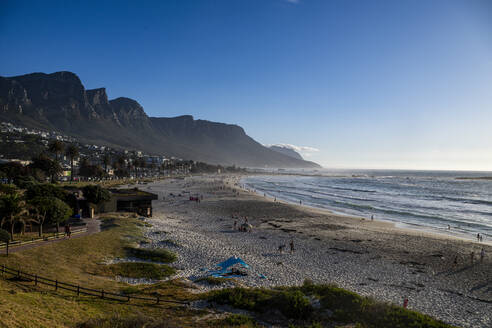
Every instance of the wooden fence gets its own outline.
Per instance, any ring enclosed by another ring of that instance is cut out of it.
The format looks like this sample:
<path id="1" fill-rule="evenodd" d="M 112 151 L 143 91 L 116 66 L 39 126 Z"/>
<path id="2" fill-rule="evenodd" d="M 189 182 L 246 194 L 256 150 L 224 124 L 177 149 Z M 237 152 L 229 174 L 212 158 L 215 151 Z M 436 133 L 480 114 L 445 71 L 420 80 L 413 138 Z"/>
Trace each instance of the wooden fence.
<path id="1" fill-rule="evenodd" d="M 187 305 L 191 304 L 189 302 L 161 299 L 158 294 L 154 297 L 144 297 L 120 294 L 106 291 L 103 289 L 98 290 L 84 287 L 43 277 L 25 272 L 2 265 L 1 270 L 2 279 L 8 275 L 12 278 L 18 279 L 22 281 L 33 282 L 35 286 L 42 285 L 50 286 L 55 288 L 55 291 L 62 290 L 73 292 L 78 296 L 83 295 L 93 296 L 103 299 L 130 303 L 133 300 L 138 300 L 153 304 L 170 303 Z"/>
<path id="2" fill-rule="evenodd" d="M 64 233 L 55 233 L 55 235 L 47 237 L 33 239 L 26 241 L 14 241 L 9 243 L 9 248 L 14 247 L 16 247 L 30 244 L 38 242 L 62 238 L 66 236 L 67 235 L 63 232 Z M 87 232 L 87 227 L 79 229 L 73 230 L 72 230 L 71 234 L 73 235 Z M 0 243 L 0 249 L 2 249 L 6 248 L 6 244 L 4 243 Z"/>

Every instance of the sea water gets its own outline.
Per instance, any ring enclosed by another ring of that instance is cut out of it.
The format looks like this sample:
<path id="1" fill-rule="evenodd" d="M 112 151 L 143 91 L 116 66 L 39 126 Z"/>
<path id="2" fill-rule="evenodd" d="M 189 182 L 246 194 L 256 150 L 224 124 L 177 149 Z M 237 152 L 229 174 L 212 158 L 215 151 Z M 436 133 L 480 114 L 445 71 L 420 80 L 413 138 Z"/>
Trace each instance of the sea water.
<path id="1" fill-rule="evenodd" d="M 291 202 L 319 208 L 325 208 L 337 213 L 367 218 L 374 216 L 374 219 L 392 221 L 401 226 L 429 229 L 439 232 L 475 238 L 478 233 L 482 234 L 487 242 L 492 241 L 492 180 L 477 179 L 484 176 L 492 176 L 491 172 L 415 171 L 378 170 L 362 171 L 329 170 L 313 172 L 295 172 L 301 175 L 262 175 L 245 177 L 242 182 L 245 186 L 262 194 Z"/>

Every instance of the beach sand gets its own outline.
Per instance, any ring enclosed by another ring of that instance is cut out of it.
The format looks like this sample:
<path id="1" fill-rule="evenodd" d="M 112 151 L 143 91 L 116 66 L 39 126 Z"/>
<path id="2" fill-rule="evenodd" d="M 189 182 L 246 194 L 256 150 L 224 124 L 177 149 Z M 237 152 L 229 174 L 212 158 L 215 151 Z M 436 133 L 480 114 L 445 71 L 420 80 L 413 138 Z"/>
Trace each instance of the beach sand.
<path id="1" fill-rule="evenodd" d="M 400 305 L 407 296 L 409 300 L 409 308 L 425 313 L 451 324 L 466 327 L 492 327 L 492 247 L 466 240 L 407 229 L 397 228 L 390 223 L 337 215 L 326 211 L 274 201 L 253 193 L 242 190 L 236 185 L 241 177 L 223 176 L 198 176 L 181 179 L 169 179 L 142 186 L 139 188 L 158 194 L 160 199 L 153 202 L 153 218 L 148 220 L 152 225 L 145 234 L 153 240 L 152 247 L 168 247 L 177 253 L 179 258 L 175 265 L 180 270 L 176 277 L 193 280 L 204 275 L 206 270 L 234 255 L 240 257 L 252 267 L 252 275 L 237 279 L 241 285 L 253 286 L 300 285 L 306 278 L 321 283 L 333 283 L 366 296 Z M 248 217 L 248 222 L 253 225 L 252 233 L 233 230 L 234 219 L 230 216 L 234 213 Z M 190 195 L 204 195 L 200 203 L 188 200 Z M 483 246 L 487 254 L 482 264 L 478 257 Z M 288 243 L 292 240 L 296 251 L 290 255 Z M 278 246 L 283 244 L 287 246 L 282 254 L 278 252 Z M 475 252 L 475 264 L 471 264 L 471 251 Z M 199 283 L 200 290 L 207 290 L 208 286 Z M 458 266 L 453 264 L 458 255 Z M 170 193 L 183 195 L 171 197 Z M 267 279 L 261 278 L 258 274 L 263 274 Z"/>

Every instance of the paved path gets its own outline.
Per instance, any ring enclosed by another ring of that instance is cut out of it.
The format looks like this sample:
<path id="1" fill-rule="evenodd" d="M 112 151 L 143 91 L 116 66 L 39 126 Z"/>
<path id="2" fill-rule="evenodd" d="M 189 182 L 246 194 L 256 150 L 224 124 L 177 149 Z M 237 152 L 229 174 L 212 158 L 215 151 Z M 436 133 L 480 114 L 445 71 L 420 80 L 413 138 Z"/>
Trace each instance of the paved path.
<path id="1" fill-rule="evenodd" d="M 46 241 L 41 241 L 30 244 L 20 246 L 16 247 L 9 247 L 9 254 L 18 252 L 23 251 L 37 247 L 43 246 L 49 244 L 59 242 L 68 239 L 67 237 L 60 237 L 62 238 L 48 240 Z M 86 223 L 87 231 L 83 233 L 72 235 L 71 239 L 85 236 L 93 234 L 100 232 L 100 220 L 95 218 L 96 219 L 83 219 L 83 222 Z M 2 249 L 2 253 L 6 252 Z"/>

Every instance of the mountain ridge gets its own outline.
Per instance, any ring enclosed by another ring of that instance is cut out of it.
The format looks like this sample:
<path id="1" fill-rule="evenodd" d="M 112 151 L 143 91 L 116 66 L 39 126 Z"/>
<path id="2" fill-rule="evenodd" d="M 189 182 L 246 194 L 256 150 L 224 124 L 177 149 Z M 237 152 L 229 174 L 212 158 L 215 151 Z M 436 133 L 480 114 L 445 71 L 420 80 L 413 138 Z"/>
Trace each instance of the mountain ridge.
<path id="1" fill-rule="evenodd" d="M 290 157 L 266 148 L 247 135 L 241 126 L 195 119 L 190 114 L 174 117 L 149 117 L 142 106 L 135 100 L 124 96 L 109 100 L 105 88 L 85 89 L 79 77 L 71 72 L 63 71 L 49 74 L 43 73 L 33 73 L 10 77 L 0 77 L 0 119 L 27 127 L 58 131 L 87 142 L 128 149 L 142 150 L 149 153 L 207 162 L 213 164 L 235 165 L 249 167 L 318 168 L 318 164 Z"/>

